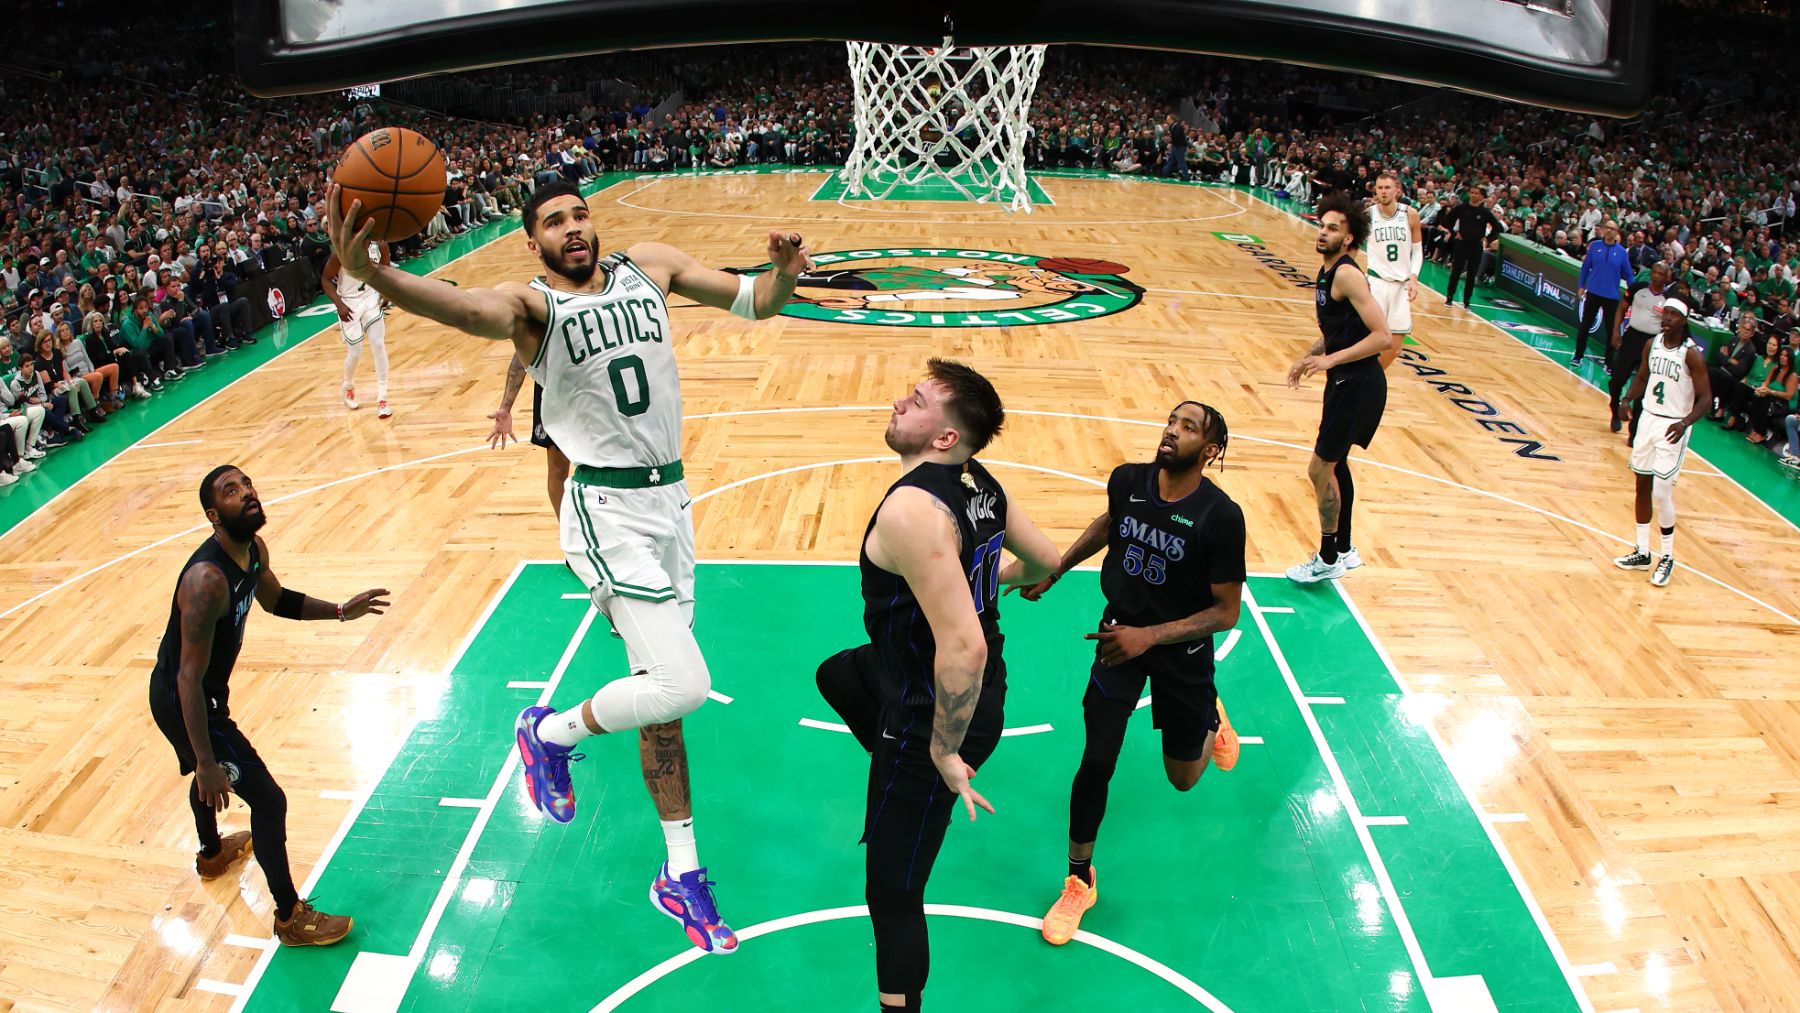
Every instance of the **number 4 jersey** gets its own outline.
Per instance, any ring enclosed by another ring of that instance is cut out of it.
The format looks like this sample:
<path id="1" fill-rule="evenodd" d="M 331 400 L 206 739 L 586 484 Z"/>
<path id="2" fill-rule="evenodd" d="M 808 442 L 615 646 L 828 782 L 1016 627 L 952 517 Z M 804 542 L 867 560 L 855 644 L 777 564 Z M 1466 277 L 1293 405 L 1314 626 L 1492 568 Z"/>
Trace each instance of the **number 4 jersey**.
<path id="1" fill-rule="evenodd" d="M 1242 582 L 1246 579 L 1244 519 L 1240 507 L 1220 488 L 1205 478 L 1194 492 L 1181 500 L 1166 503 L 1158 493 L 1159 465 L 1152 463 L 1124 464 L 1114 470 L 1108 482 L 1109 536 L 1101 574 L 1101 589 L 1106 602 L 1104 619 L 1135 627 L 1152 626 L 1184 618 L 1213 606 L 1212 584 Z M 1152 653 L 1175 651 L 1187 653 L 1195 644 L 1189 643 L 1152 648 Z M 1204 656 L 1211 661 L 1210 637 Z"/>
<path id="2" fill-rule="evenodd" d="M 631 468 L 668 464 L 680 458 L 682 408 L 677 368 L 665 297 L 659 286 L 621 252 L 609 255 L 599 263 L 605 279 L 600 291 L 581 293 L 552 289 L 541 276 L 530 284 L 546 301 L 545 337 L 537 357 L 527 365 L 528 373 L 543 387 L 541 424 L 559 449 L 575 464 L 611 468 Z"/>

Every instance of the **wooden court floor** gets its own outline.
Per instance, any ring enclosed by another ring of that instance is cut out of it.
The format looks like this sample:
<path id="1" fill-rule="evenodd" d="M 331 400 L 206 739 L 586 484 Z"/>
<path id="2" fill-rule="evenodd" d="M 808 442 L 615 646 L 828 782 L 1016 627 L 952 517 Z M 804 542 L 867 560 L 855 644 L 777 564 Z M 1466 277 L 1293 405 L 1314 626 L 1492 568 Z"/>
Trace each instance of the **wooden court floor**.
<path id="1" fill-rule="evenodd" d="M 1800 680 L 1793 679 L 1800 581 L 1794 527 L 1693 456 L 1681 481 L 1677 578 L 1664 590 L 1610 565 L 1632 523 L 1625 440 L 1604 428 L 1604 397 L 1540 354 L 1426 293 L 1416 305 L 1415 343 L 1391 370 L 1387 420 L 1371 449 L 1356 456 L 1356 540 L 1366 564 L 1346 582 L 1463 785 L 1494 824 L 1596 1010 L 1800 1010 Z M 203 979 L 238 980 L 257 954 L 226 939 L 267 937 L 269 901 L 259 875 L 199 884 L 182 782 L 145 710 L 145 684 L 179 565 L 202 535 L 176 535 L 203 521 L 194 494 L 200 475 L 225 460 L 246 468 L 265 497 L 273 564 L 288 586 L 333 599 L 376 584 L 394 591 L 389 615 L 344 626 L 254 619 L 234 679 L 235 716 L 274 764 L 290 798 L 290 848 L 300 880 L 342 822 L 353 794 L 383 773 L 397 735 L 432 704 L 457 643 L 520 562 L 556 551 L 541 454 L 526 444 L 496 452 L 482 446 L 510 350 L 398 314 L 388 320 L 394 418 L 347 412 L 336 396 L 343 350 L 329 330 L 162 429 L 162 447 L 131 450 L 0 540 L 0 613 L 47 591 L 0 622 L 0 1009 L 227 1009 L 232 999 L 197 987 Z M 756 267 L 767 227 L 799 229 L 817 253 L 865 251 L 865 268 L 935 249 L 967 277 L 1028 272 L 996 254 L 1112 260 L 1142 295 L 1123 309 L 1034 325 L 882 326 L 785 317 L 753 325 L 705 308 L 673 310 L 683 369 L 688 480 L 696 492 L 743 482 L 695 507 L 703 560 L 852 559 L 869 510 L 891 477 L 878 407 L 908 390 L 929 355 L 961 357 L 994 379 L 1012 415 L 988 457 L 1024 465 L 1002 477 L 1061 545 L 1105 506 L 1086 482 L 1152 450 L 1157 422 L 1184 397 L 1219 407 L 1234 433 L 1221 484 L 1246 508 L 1251 571 L 1278 571 L 1310 553 L 1317 523 L 1304 468 L 1318 414 L 1319 381 L 1289 391 L 1285 369 L 1315 337 L 1311 293 L 1293 282 L 1317 270 L 1310 226 L 1241 192 L 1095 180 L 1044 180 L 1055 203 L 1025 217 L 978 205 L 814 202 L 821 174 L 627 180 L 590 198 L 605 248 L 663 239 L 717 266 Z M 467 286 L 539 273 L 515 233 L 443 270 Z M 927 312 L 982 312 L 990 303 L 939 300 Z M 1065 294 L 1025 291 L 1017 308 L 1052 304 Z"/>

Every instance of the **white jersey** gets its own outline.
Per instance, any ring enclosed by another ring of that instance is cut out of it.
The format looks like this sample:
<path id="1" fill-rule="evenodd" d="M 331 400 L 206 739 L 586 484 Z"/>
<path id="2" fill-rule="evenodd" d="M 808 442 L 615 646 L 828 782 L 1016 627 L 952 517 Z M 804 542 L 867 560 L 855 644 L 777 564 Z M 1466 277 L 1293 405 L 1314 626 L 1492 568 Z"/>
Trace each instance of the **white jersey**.
<path id="1" fill-rule="evenodd" d="M 1669 419 L 1684 418 L 1693 410 L 1695 399 L 1695 389 L 1692 374 L 1687 363 L 1687 351 L 1698 346 L 1690 337 L 1677 347 L 1671 348 L 1659 337 L 1649 343 L 1648 378 L 1643 400 L 1644 409 L 1647 413 Z"/>
<path id="2" fill-rule="evenodd" d="M 610 468 L 641 468 L 668 464 L 680 459 L 682 407 L 677 368 L 665 297 L 659 286 L 621 252 L 600 261 L 608 279 L 600 292 L 576 293 L 551 289 L 541 277 L 530 284 L 545 297 L 547 318 L 543 346 L 526 370 L 543 389 L 541 423 L 560 451 L 574 464 Z"/>
<path id="3" fill-rule="evenodd" d="M 380 300 L 379 294 L 365 283 L 350 276 L 347 272 L 340 270 L 336 276 L 338 297 L 355 308 L 359 304 Z M 372 263 L 383 263 L 379 244 L 371 240 L 368 249 L 368 257 Z"/>
<path id="4" fill-rule="evenodd" d="M 1407 205 L 1396 201 L 1396 214 L 1391 217 L 1383 216 L 1379 203 L 1370 203 L 1370 232 L 1365 247 L 1366 261 L 1369 273 L 1388 281 L 1405 282 L 1413 277 L 1412 269 L 1414 246 L 1412 239 Z"/>

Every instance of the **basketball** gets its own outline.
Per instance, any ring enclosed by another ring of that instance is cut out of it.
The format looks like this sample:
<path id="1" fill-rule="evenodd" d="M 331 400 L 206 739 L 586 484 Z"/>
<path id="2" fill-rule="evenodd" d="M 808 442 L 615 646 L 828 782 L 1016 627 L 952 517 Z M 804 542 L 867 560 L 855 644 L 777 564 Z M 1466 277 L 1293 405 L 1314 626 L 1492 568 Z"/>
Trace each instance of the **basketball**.
<path id="1" fill-rule="evenodd" d="M 1037 267 L 1063 274 L 1096 275 L 1121 275 L 1130 271 L 1127 266 L 1114 262 L 1100 259 L 1076 257 L 1054 257 L 1038 260 Z"/>
<path id="2" fill-rule="evenodd" d="M 417 132 L 405 128 L 391 127 L 370 131 L 351 144 L 335 168 L 333 179 L 341 188 L 340 208 L 347 216 L 352 202 L 360 200 L 362 205 L 358 226 L 373 216 L 375 224 L 371 238 L 392 243 L 419 233 L 441 208 L 445 194 L 446 176 L 444 157 L 433 142 Z"/>

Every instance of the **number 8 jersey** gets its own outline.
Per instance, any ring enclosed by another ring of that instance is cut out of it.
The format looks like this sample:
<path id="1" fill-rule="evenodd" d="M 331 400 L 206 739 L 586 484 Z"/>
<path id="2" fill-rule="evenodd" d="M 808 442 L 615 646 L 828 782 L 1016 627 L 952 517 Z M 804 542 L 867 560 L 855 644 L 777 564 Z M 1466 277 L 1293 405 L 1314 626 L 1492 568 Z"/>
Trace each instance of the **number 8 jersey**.
<path id="1" fill-rule="evenodd" d="M 1107 604 L 1104 618 L 1132 627 L 1152 626 L 1184 618 L 1214 605 L 1211 584 L 1245 581 L 1245 526 L 1241 508 L 1219 487 L 1205 478 L 1194 492 L 1181 500 L 1166 503 L 1158 493 L 1159 464 L 1151 463 L 1122 464 L 1112 472 L 1107 487 L 1110 528 L 1107 549 L 1101 569 L 1101 589 Z"/>
<path id="2" fill-rule="evenodd" d="M 552 289 L 541 276 L 530 283 L 546 302 L 546 323 L 543 344 L 526 370 L 543 389 L 541 424 L 559 449 L 575 464 L 612 468 L 633 468 L 667 464 L 680 459 L 682 407 L 678 374 L 665 296 L 658 285 L 621 251 L 602 259 L 599 266 L 606 280 L 599 292 L 579 293 Z"/>

